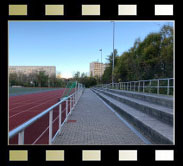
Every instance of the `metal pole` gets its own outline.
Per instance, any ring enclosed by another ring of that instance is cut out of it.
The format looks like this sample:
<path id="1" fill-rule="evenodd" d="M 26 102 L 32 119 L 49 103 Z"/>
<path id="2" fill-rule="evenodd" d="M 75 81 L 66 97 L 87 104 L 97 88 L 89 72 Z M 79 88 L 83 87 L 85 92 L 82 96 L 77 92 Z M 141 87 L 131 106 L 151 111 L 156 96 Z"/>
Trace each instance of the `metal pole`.
<path id="1" fill-rule="evenodd" d="M 130 83 L 130 92 L 131 90 L 131 81 Z"/>
<path id="2" fill-rule="evenodd" d="M 62 104 L 60 104 L 59 107 L 59 133 L 61 133 L 61 125 L 62 113 Z"/>
<path id="3" fill-rule="evenodd" d="M 24 143 L 24 130 L 22 131 L 18 134 L 18 145 L 23 145 Z"/>
<path id="4" fill-rule="evenodd" d="M 149 94 L 151 91 L 151 86 L 152 84 L 150 79 L 150 83 Z"/>
<path id="5" fill-rule="evenodd" d="M 49 112 L 49 145 L 53 144 L 52 143 L 52 128 L 53 114 L 53 110 Z"/>
<path id="6" fill-rule="evenodd" d="M 157 88 L 157 94 L 159 94 L 159 79 L 158 81 L 157 85 L 158 83 Z"/>
<path id="7" fill-rule="evenodd" d="M 72 106 L 72 97 L 70 97 L 70 113 L 73 113 L 71 112 Z"/>
<path id="8" fill-rule="evenodd" d="M 100 80 L 102 80 L 102 49 L 98 50 L 101 51 L 101 69 L 100 76 Z"/>
<path id="9" fill-rule="evenodd" d="M 68 117 L 67 118 L 68 114 L 68 98 L 66 101 L 66 121 Z"/>
<path id="10" fill-rule="evenodd" d="M 112 71 L 112 87 L 114 83 L 114 78 L 113 74 L 114 70 L 114 47 L 115 33 L 115 22 L 113 20 L 113 58 Z"/>
<path id="11" fill-rule="evenodd" d="M 168 78 L 168 82 L 167 91 L 167 95 L 169 95 L 169 84 L 170 86 L 169 82 L 170 80 Z"/>

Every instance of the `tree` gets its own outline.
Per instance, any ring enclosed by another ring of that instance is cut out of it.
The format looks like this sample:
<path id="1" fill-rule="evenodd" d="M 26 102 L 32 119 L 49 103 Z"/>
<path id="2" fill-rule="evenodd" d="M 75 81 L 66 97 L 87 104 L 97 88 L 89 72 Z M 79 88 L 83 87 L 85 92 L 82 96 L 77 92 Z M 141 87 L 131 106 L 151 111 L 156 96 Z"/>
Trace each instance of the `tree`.
<path id="1" fill-rule="evenodd" d="M 168 25 L 164 25 L 160 30 L 159 32 L 155 33 L 151 33 L 147 35 L 143 41 L 140 41 L 140 39 L 135 40 L 134 45 L 130 49 L 119 56 L 117 56 L 117 51 L 116 49 L 115 55 L 115 59 L 114 78 L 115 82 L 124 81 L 129 81 L 145 79 L 163 78 L 170 77 L 168 78 L 173 77 L 173 27 L 172 27 Z M 110 83 L 111 81 L 112 67 L 112 53 L 108 58 L 109 66 L 105 69 L 104 74 L 102 78 L 102 82 L 105 83 Z"/>
<path id="2" fill-rule="evenodd" d="M 108 68 L 107 66 L 102 77 L 102 82 L 104 83 L 108 83 L 112 82 L 112 72 L 113 58 L 113 51 L 108 57 L 107 59 L 108 63 Z M 114 53 L 114 66 L 116 66 L 118 59 L 119 55 L 118 57 L 117 51 L 115 48 Z M 116 80 L 116 78 L 113 79 Z M 114 72 L 113 74 L 115 75 Z"/>
<path id="3" fill-rule="evenodd" d="M 48 86 L 48 75 L 45 74 L 45 71 L 39 71 L 38 76 L 37 74 L 38 86 L 40 87 L 44 87 Z"/>
<path id="4" fill-rule="evenodd" d="M 18 77 L 16 73 L 10 73 L 9 76 L 9 80 L 10 86 L 17 85 L 18 83 Z"/>

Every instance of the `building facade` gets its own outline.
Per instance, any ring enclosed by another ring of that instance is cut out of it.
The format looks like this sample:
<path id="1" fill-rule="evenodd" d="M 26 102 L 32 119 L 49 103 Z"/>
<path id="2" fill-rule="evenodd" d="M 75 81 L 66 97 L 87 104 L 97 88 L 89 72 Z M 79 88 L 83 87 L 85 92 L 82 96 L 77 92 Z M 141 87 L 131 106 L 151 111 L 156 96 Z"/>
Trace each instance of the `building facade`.
<path id="1" fill-rule="evenodd" d="M 21 73 L 27 75 L 34 73 L 39 73 L 41 71 L 45 71 L 46 74 L 50 76 L 48 77 L 52 76 L 56 76 L 56 67 L 54 66 L 9 66 L 9 74 L 12 73 L 17 73 L 17 74 Z"/>
<path id="2" fill-rule="evenodd" d="M 105 64 L 97 62 L 93 62 L 91 63 L 90 64 L 90 76 L 99 77 L 101 77 L 104 73 L 105 69 L 107 66 L 107 64 Z"/>

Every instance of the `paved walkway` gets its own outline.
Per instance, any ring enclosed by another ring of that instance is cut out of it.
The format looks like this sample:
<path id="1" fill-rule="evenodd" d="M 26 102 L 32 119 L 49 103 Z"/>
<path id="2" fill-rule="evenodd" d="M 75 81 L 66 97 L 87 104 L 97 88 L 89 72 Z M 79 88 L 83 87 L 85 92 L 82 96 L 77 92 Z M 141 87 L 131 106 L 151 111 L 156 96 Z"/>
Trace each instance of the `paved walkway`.
<path id="1" fill-rule="evenodd" d="M 61 134 L 57 136 L 53 144 L 72 145 L 124 145 L 131 144 L 129 145 L 140 144 L 146 144 L 142 140 L 127 127 L 109 108 L 89 89 L 85 89 L 85 90 L 74 110 L 72 114 L 68 119 L 68 122 L 63 125 Z"/>

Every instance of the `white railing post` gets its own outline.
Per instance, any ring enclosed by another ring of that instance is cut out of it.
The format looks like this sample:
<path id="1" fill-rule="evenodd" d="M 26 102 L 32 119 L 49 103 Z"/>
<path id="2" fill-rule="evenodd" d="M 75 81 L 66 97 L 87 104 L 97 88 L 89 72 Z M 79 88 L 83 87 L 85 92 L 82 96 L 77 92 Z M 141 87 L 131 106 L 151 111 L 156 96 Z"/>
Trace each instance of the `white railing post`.
<path id="1" fill-rule="evenodd" d="M 130 83 L 130 92 L 131 90 L 131 81 Z"/>
<path id="2" fill-rule="evenodd" d="M 53 125 L 52 127 L 53 115 L 53 110 L 49 112 L 49 145 L 53 144 L 52 143 L 52 131 Z"/>
<path id="3" fill-rule="evenodd" d="M 74 107 L 76 104 L 76 94 L 74 92 Z"/>
<path id="4" fill-rule="evenodd" d="M 157 86 L 157 94 L 159 94 L 159 81 L 158 79 Z"/>
<path id="5" fill-rule="evenodd" d="M 168 79 L 167 91 L 167 95 L 169 95 L 169 88 L 170 82 L 169 84 L 170 79 Z"/>
<path id="6" fill-rule="evenodd" d="M 72 113 L 72 110 L 71 112 L 72 108 L 72 95 L 70 98 L 70 113 Z"/>
<path id="7" fill-rule="evenodd" d="M 149 94 L 151 91 L 151 81 L 150 79 L 150 83 Z"/>
<path id="8" fill-rule="evenodd" d="M 66 122 L 67 120 L 68 116 L 67 118 L 68 114 L 68 99 L 67 97 L 66 104 Z"/>
<path id="9" fill-rule="evenodd" d="M 61 133 L 61 125 L 62 113 L 62 106 L 63 105 L 59 104 L 59 133 Z"/>
<path id="10" fill-rule="evenodd" d="M 19 131 L 18 138 L 18 145 L 23 145 L 24 143 L 24 130 L 20 132 Z"/>
<path id="11" fill-rule="evenodd" d="M 127 83 L 127 92 L 128 90 L 128 81 Z"/>

